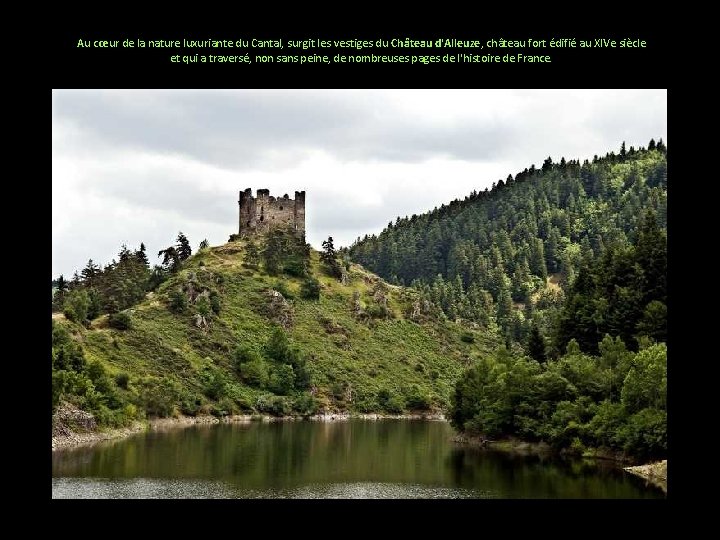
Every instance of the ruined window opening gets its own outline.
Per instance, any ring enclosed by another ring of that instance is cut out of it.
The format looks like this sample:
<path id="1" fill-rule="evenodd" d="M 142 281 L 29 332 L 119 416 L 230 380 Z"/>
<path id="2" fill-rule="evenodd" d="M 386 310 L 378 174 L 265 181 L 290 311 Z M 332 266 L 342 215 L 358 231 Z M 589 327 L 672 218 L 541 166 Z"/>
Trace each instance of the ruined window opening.
<path id="1" fill-rule="evenodd" d="M 264 215 L 261 215 L 260 220 L 261 222 L 264 221 Z"/>
<path id="2" fill-rule="evenodd" d="M 283 206 L 279 206 L 279 210 L 282 211 L 283 210 Z"/>
<path id="3" fill-rule="evenodd" d="M 247 222 L 247 226 L 249 227 L 251 223 L 249 219 Z"/>

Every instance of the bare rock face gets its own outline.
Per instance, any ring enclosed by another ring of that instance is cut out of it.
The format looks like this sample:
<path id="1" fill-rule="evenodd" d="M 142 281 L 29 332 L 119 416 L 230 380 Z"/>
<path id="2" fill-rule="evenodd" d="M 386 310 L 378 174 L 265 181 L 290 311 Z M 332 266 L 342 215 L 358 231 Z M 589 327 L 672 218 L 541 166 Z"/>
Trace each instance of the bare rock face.
<path id="1" fill-rule="evenodd" d="M 421 315 L 421 304 L 419 300 L 417 300 L 412 304 L 412 308 L 411 319 L 415 321 L 419 320 L 419 319 Z"/>
<path id="2" fill-rule="evenodd" d="M 52 424 L 53 436 L 68 436 L 75 432 L 89 432 L 97 430 L 97 424 L 93 415 L 76 407 L 70 403 L 62 402 L 58 407 L 52 419 Z"/>
<path id="3" fill-rule="evenodd" d="M 292 307 L 289 303 L 279 291 L 272 289 L 267 292 L 268 302 L 267 309 L 268 315 L 272 318 L 285 329 L 287 330 L 292 327 L 294 315 Z"/>

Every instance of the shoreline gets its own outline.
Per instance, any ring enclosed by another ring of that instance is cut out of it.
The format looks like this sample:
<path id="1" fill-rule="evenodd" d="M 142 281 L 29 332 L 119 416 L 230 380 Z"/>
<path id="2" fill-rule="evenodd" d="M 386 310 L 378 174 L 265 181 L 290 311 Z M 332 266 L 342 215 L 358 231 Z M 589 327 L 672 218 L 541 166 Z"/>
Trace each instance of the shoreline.
<path id="1" fill-rule="evenodd" d="M 632 466 L 623 466 L 633 461 L 622 453 L 598 449 L 591 449 L 579 454 L 575 454 L 561 450 L 555 450 L 544 442 L 530 442 L 517 439 L 489 440 L 481 437 L 458 434 L 451 439 L 456 443 L 491 450 L 524 455 L 555 455 L 616 462 L 625 472 L 642 478 L 648 483 L 660 488 L 667 495 L 667 460 Z"/>
<path id="2" fill-rule="evenodd" d="M 236 423 L 301 421 L 332 422 L 347 421 L 351 419 L 374 420 L 410 420 L 447 421 L 442 413 L 410 414 L 356 413 L 331 413 L 329 414 L 318 414 L 306 417 L 300 416 L 288 416 L 278 417 L 257 414 L 249 415 L 232 415 L 220 418 L 212 416 L 182 416 L 138 421 L 130 426 L 99 431 L 75 432 L 63 433 L 52 437 L 52 451 L 67 450 L 92 446 L 106 441 L 121 440 L 142 432 L 155 431 L 163 431 L 205 424 L 229 424 Z"/>
<path id="3" fill-rule="evenodd" d="M 643 478 L 646 482 L 661 488 L 667 495 L 667 460 L 661 460 L 663 461 L 641 465 L 622 468 L 627 472 L 641 478 Z"/>

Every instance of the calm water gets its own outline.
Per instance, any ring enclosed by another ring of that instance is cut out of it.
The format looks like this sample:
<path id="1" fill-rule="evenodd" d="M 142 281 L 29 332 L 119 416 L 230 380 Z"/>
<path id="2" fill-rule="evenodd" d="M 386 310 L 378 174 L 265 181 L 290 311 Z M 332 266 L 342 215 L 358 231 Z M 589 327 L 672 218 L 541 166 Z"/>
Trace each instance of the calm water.
<path id="1" fill-rule="evenodd" d="M 452 431 L 444 421 L 352 420 L 345 422 L 283 422 L 197 426 L 165 432 L 153 432 L 88 448 L 53 453 L 53 498 L 663 498 L 664 494 L 609 463 L 514 456 L 464 447 L 451 442 Z"/>

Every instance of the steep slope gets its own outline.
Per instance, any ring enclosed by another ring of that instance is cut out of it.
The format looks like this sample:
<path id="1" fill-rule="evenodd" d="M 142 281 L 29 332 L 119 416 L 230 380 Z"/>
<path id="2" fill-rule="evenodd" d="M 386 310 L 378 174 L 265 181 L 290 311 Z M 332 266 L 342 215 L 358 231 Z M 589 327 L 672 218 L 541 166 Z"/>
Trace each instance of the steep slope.
<path id="1" fill-rule="evenodd" d="M 56 401 L 67 400 L 92 411 L 108 409 L 107 415 L 100 414 L 100 423 L 119 424 L 144 415 L 164 416 L 178 412 L 187 414 L 210 413 L 219 415 L 242 412 L 307 413 L 318 410 L 387 411 L 446 409 L 453 385 L 463 369 L 498 343 L 490 333 L 466 328 L 427 312 L 432 308 L 417 301 L 417 292 L 389 285 L 356 264 L 351 265 L 343 282 L 324 274 L 317 251 L 310 254 L 310 271 L 320 282 L 319 300 L 302 298 L 303 279 L 287 275 L 273 276 L 245 262 L 245 241 L 236 241 L 202 250 L 184 263 L 181 270 L 129 311 L 130 329 L 120 330 L 109 327 L 106 315 L 93 321 L 89 329 L 65 320 L 53 322 L 68 331 L 70 340 L 58 327 L 54 358 L 71 357 L 76 343 L 80 343 L 94 388 L 100 393 L 99 402 L 59 381 Z M 70 353 L 60 353 L 61 347 L 69 347 Z"/>
<path id="2" fill-rule="evenodd" d="M 573 281 L 580 267 L 600 257 L 607 247 L 623 247 L 632 243 L 646 212 L 652 211 L 661 229 L 666 229 L 667 201 L 667 150 L 664 144 L 651 141 L 647 149 L 626 149 L 623 142 L 620 152 L 580 163 L 576 160 L 554 162 L 549 157 L 538 170 L 534 166 L 493 185 L 492 189 L 473 193 L 467 197 L 418 216 L 399 218 L 379 234 L 360 239 L 349 248 L 351 258 L 393 283 L 417 286 L 424 297 L 440 306 L 451 319 L 462 318 L 487 326 L 497 323 L 509 341 L 526 342 L 531 328 L 531 320 L 545 332 L 563 300 L 563 293 Z"/>

